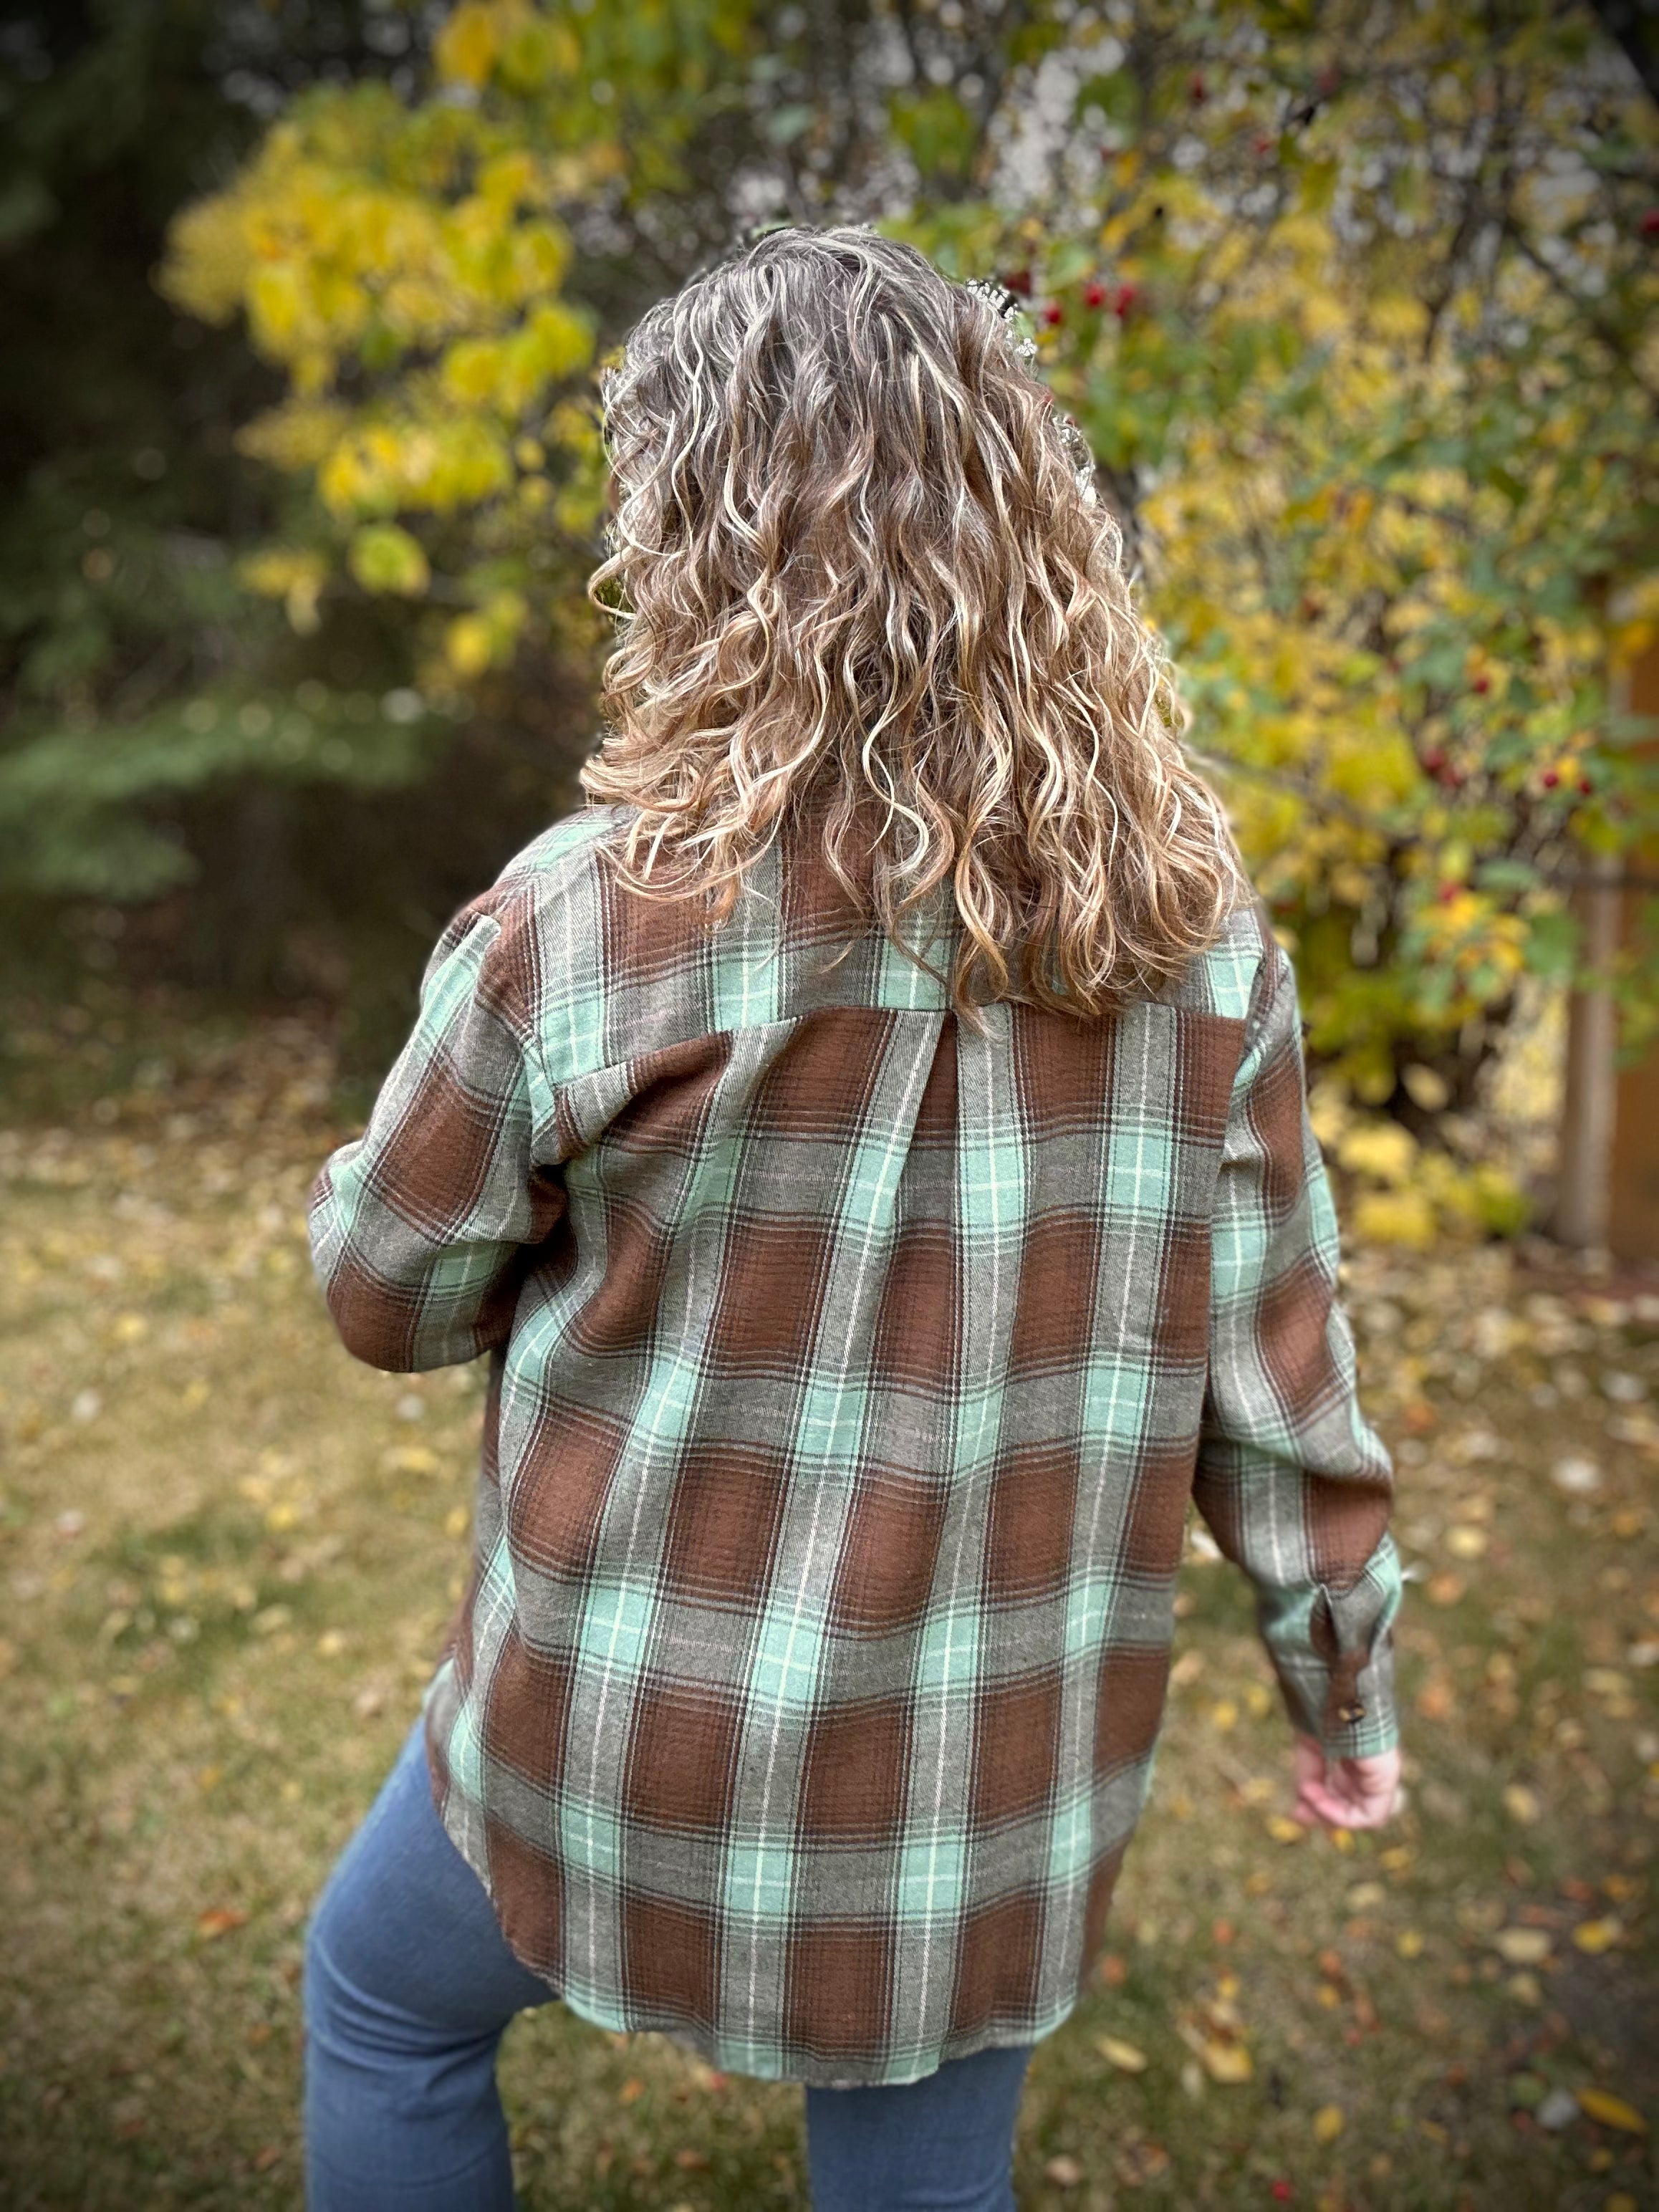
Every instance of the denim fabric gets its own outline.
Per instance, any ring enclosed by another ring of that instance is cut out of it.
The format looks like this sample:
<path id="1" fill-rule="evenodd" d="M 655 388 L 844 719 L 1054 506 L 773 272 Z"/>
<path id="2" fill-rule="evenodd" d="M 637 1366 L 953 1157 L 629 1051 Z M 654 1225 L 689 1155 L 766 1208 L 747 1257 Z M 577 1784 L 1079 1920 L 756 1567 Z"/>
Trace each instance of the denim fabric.
<path id="1" fill-rule="evenodd" d="M 433 1803 L 418 1719 L 374 1803 L 334 1869 L 310 1920 L 304 1972 L 306 2159 L 308 2212 L 514 2212 L 511 2159 L 494 2069 L 501 2034 L 516 2012 L 550 2001 L 554 1992 L 513 1957 L 483 1887 L 446 1834 Z M 807 2090 L 808 2151 L 814 2212 L 1012 2212 L 1010 2148 L 1030 2047 L 981 2051 L 910 2085 Z"/>

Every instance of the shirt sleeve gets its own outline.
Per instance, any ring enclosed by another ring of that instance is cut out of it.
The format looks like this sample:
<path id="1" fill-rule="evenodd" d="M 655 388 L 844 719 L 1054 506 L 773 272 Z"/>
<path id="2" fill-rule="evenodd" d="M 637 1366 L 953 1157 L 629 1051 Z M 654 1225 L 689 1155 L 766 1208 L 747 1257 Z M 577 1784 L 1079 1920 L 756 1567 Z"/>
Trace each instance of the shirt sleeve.
<path id="1" fill-rule="evenodd" d="M 1389 1528 L 1394 1472 L 1387 1450 L 1358 1409 L 1352 1336 L 1337 1299 L 1338 1229 L 1327 1171 L 1309 1120 L 1297 985 L 1291 963 L 1263 926 L 1267 949 L 1230 1107 L 1214 1218 L 1209 1376 L 1194 1483 L 1194 1503 L 1224 1555 L 1243 1570 L 1255 1589 L 1257 1623 L 1295 1728 L 1321 1741 L 1328 1759 L 1375 1754 L 1398 1744 L 1392 1631 L 1402 1596 L 1401 1563 Z"/>
<path id="2" fill-rule="evenodd" d="M 552 1135 L 557 1103 L 543 1073 L 529 1014 L 533 953 L 525 893 L 499 886 L 460 910 L 441 936 L 422 980 L 418 1019 L 376 1099 L 365 1134 L 331 1155 L 310 1194 L 309 1230 L 313 1267 L 343 1343 L 356 1358 L 390 1371 L 415 1371 L 469 1360 L 507 1342 L 528 1249 L 544 1243 L 565 1214 L 565 1193 Z"/>

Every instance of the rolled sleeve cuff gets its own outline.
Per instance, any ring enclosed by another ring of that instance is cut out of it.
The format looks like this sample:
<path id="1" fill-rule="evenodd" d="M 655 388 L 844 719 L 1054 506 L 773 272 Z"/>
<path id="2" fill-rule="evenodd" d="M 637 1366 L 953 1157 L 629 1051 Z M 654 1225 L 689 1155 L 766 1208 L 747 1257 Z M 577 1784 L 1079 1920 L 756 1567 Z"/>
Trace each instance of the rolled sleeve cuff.
<path id="1" fill-rule="evenodd" d="M 1328 1759 L 1370 1756 L 1397 1747 L 1400 1741 L 1395 1686 L 1394 1629 L 1403 1593 L 1398 1554 L 1390 1534 L 1385 1534 L 1370 1563 L 1349 1589 L 1339 1591 L 1322 1583 L 1308 1592 L 1305 1606 L 1267 1626 L 1266 1641 L 1292 1723 L 1298 1731 L 1320 1741 Z"/>

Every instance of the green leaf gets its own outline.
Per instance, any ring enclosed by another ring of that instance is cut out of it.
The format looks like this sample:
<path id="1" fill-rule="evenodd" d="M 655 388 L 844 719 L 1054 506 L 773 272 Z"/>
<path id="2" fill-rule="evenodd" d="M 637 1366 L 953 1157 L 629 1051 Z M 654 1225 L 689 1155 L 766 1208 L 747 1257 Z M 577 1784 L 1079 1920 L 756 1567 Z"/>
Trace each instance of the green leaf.
<path id="1" fill-rule="evenodd" d="M 956 179 L 966 176 L 976 140 L 976 128 L 959 98 L 948 88 L 936 88 L 921 94 L 896 94 L 890 99 L 889 112 L 895 136 L 907 147 L 925 179 Z"/>
<path id="2" fill-rule="evenodd" d="M 393 523 L 375 523 L 358 530 L 352 538 L 348 556 L 349 568 L 358 582 L 368 592 L 416 598 L 425 592 L 431 577 L 425 550 L 410 532 Z"/>
<path id="3" fill-rule="evenodd" d="M 1578 961 L 1582 933 L 1577 919 L 1566 911 L 1557 911 L 1539 915 L 1532 919 L 1524 949 L 1528 971 L 1549 981 L 1564 982 L 1571 978 Z"/>

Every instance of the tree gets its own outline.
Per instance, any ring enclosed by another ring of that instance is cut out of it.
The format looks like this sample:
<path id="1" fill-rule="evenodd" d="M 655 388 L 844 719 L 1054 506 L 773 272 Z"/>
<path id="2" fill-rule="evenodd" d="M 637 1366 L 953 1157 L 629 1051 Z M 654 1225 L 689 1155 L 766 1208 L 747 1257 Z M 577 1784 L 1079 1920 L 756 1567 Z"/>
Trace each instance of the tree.
<path id="1" fill-rule="evenodd" d="M 1198 729 L 1302 972 L 1314 1051 L 1353 1095 L 1416 1129 L 1473 1101 L 1522 975 L 1572 974 L 1578 946 L 1566 895 L 1595 855 L 1627 850 L 1657 817 L 1654 764 L 1631 750 L 1640 726 L 1608 706 L 1608 659 L 1651 635 L 1655 592 L 1618 588 L 1654 568 L 1655 116 L 1626 64 L 1583 19 L 1523 4 L 1487 11 L 1479 40 L 1455 11 L 1267 8 L 1206 17 L 1144 5 L 1117 10 L 1043 64 L 1068 70 L 1065 125 L 1030 152 L 1039 180 L 1012 226 L 988 200 L 917 217 L 915 234 L 965 266 L 994 252 L 1030 303 L 1052 380 L 1085 428 L 1147 562 L 1150 601 L 1182 665 Z M 1395 1191 L 1372 1218 L 1426 1237 L 1435 1188 L 1502 1217 L 1509 1203 L 1392 1142 Z M 1632 1011 L 1653 1002 L 1652 950 L 1621 977 Z"/>
<path id="2" fill-rule="evenodd" d="M 1390 1115 L 1394 1226 L 1425 1235 L 1438 1208 L 1507 1216 L 1507 1195 L 1415 1157 L 1410 1134 L 1457 1129 L 1528 974 L 1565 979 L 1580 960 L 1568 894 L 1594 855 L 1620 853 L 1656 818 L 1653 777 L 1607 699 L 1608 661 L 1652 627 L 1654 551 L 1654 303 L 1659 211 L 1655 114 L 1629 60 L 1592 15 L 1531 0 L 1496 0 L 1476 25 L 1451 7 L 1269 0 L 1213 10 L 1160 0 L 763 7 L 750 0 L 643 0 L 605 9 L 567 0 L 460 0 L 437 32 L 429 80 L 317 86 L 288 105 L 240 172 L 177 222 L 163 283 L 172 300 L 222 328 L 240 315 L 281 387 L 241 440 L 289 488 L 239 572 L 315 653 L 341 625 L 379 623 L 427 747 L 386 738 L 387 774 L 428 777 L 468 709 L 528 720 L 556 672 L 577 686 L 602 642 L 580 586 L 597 552 L 602 481 L 591 365 L 640 310 L 750 220 L 882 217 L 961 275 L 1000 270 L 1024 306 L 1057 393 L 1084 426 L 1196 714 L 1191 742 L 1213 769 L 1302 972 L 1314 1051 L 1343 1097 Z M 291 775 L 314 772 L 322 748 L 277 716 Z M 574 704 L 557 746 L 567 770 L 590 736 Z M 1653 1001 L 1651 968 L 1626 963 L 1631 1007 Z"/>

